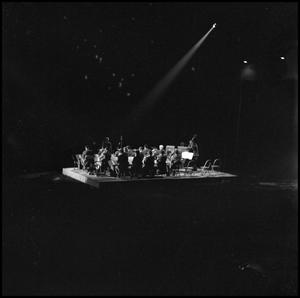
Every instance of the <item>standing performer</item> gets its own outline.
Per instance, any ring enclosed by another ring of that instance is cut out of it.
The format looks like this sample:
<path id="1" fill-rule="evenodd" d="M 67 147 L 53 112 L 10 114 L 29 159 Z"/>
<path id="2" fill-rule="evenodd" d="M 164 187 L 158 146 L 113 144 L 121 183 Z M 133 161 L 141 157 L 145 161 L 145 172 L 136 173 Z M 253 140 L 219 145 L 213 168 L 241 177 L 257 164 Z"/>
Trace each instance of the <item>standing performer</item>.
<path id="1" fill-rule="evenodd" d="M 108 152 L 112 153 L 110 152 L 112 152 L 112 143 L 110 141 L 109 137 L 106 137 L 102 144 L 102 148 L 104 148 L 108 150 Z"/>
<path id="2" fill-rule="evenodd" d="M 117 145 L 117 148 L 120 149 L 124 147 L 123 136 L 120 136 L 120 139 Z"/>
<path id="3" fill-rule="evenodd" d="M 194 134 L 192 138 L 189 142 L 188 148 L 190 152 L 193 152 L 193 164 L 194 170 L 197 170 L 197 164 L 199 156 L 199 148 L 197 142 L 196 144 L 197 134 Z"/>

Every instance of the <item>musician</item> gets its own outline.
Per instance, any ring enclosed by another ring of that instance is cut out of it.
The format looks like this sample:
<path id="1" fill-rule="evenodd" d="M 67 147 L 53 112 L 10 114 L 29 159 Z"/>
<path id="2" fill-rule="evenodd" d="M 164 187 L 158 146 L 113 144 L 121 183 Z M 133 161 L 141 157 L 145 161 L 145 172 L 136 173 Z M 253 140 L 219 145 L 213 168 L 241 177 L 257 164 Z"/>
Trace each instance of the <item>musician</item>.
<path id="1" fill-rule="evenodd" d="M 171 150 L 167 150 L 166 153 L 166 157 L 167 157 L 166 159 L 167 173 L 168 177 L 170 175 L 172 162 L 171 161 L 172 154 Z"/>
<path id="2" fill-rule="evenodd" d="M 154 164 L 154 158 L 152 154 L 152 153 L 151 149 L 146 157 L 144 157 L 144 158 L 143 177 L 148 175 L 153 176 L 155 171 Z"/>
<path id="3" fill-rule="evenodd" d="M 157 163 L 158 173 L 161 174 L 166 174 L 167 172 L 167 166 L 166 162 L 167 160 L 167 156 L 164 150 L 161 150 L 160 153 L 157 158 Z"/>
<path id="4" fill-rule="evenodd" d="M 114 155 L 117 157 L 121 154 L 121 148 L 119 148 L 115 151 Z"/>
<path id="5" fill-rule="evenodd" d="M 101 149 L 100 147 L 97 154 L 100 155 L 104 152 L 105 148 L 101 147 Z"/>
<path id="6" fill-rule="evenodd" d="M 112 151 L 112 143 L 110 141 L 109 137 L 106 137 L 102 144 L 102 147 L 106 149 L 111 153 Z"/>
<path id="7" fill-rule="evenodd" d="M 181 166 L 181 155 L 177 148 L 171 156 L 171 170 L 173 171 L 173 175 L 175 175 L 175 169 L 179 169 Z"/>
<path id="8" fill-rule="evenodd" d="M 118 149 L 115 153 L 111 154 L 110 161 L 109 159 L 108 163 L 110 170 L 110 176 L 117 177 L 115 176 L 119 176 L 119 170 L 118 157 L 119 153 Z"/>
<path id="9" fill-rule="evenodd" d="M 134 157 L 132 163 L 131 172 L 131 176 L 133 177 L 137 177 L 142 174 L 142 169 L 143 163 L 142 165 L 143 157 L 139 150 L 136 150 L 134 153 Z"/>
<path id="10" fill-rule="evenodd" d="M 166 151 L 165 153 L 164 146 L 163 145 L 159 145 L 159 147 L 156 151 L 154 155 L 156 160 L 156 162 L 157 162 L 160 155 L 163 150 L 164 152 L 164 153 L 167 157 Z"/>
<path id="11" fill-rule="evenodd" d="M 198 144 L 196 142 L 197 135 L 195 134 L 189 142 L 189 143 L 188 147 L 189 151 L 194 153 L 194 155 L 199 155 L 198 148 Z"/>
<path id="12" fill-rule="evenodd" d="M 143 155 L 144 157 L 147 156 L 150 151 L 150 149 L 147 144 L 145 144 L 143 150 Z"/>
<path id="13" fill-rule="evenodd" d="M 100 156 L 101 168 L 100 166 L 101 171 L 105 173 L 109 168 L 110 171 L 110 166 L 109 162 L 111 158 L 111 154 L 108 150 L 107 148 L 104 148 Z"/>
<path id="14" fill-rule="evenodd" d="M 141 145 L 138 149 L 140 155 L 143 161 L 144 156 L 143 152 L 143 148 Z"/>
<path id="15" fill-rule="evenodd" d="M 101 171 L 102 160 L 104 159 L 104 155 L 103 153 L 106 149 L 103 148 L 99 148 L 97 154 L 95 154 L 95 160 L 96 174 L 99 175 Z"/>
<path id="16" fill-rule="evenodd" d="M 199 156 L 199 148 L 197 142 L 196 144 L 197 135 L 195 134 L 189 142 L 189 146 L 188 147 L 190 152 L 193 152 L 193 157 L 192 162 L 194 170 L 198 169 L 197 168 L 197 164 Z"/>
<path id="17" fill-rule="evenodd" d="M 159 149 L 156 147 L 155 146 L 152 150 L 152 154 L 155 160 L 156 160 L 158 156 L 160 153 Z"/>
<path id="18" fill-rule="evenodd" d="M 125 152 L 128 156 L 129 152 L 129 146 L 124 146 L 123 148 L 123 152 Z"/>
<path id="19" fill-rule="evenodd" d="M 86 145 L 84 150 L 81 156 L 82 163 L 83 165 L 83 169 L 85 169 L 89 171 L 93 169 L 94 163 L 94 156 L 93 152 L 90 147 L 91 146 Z"/>
<path id="20" fill-rule="evenodd" d="M 92 153 L 92 149 L 91 151 L 90 146 L 86 145 L 85 144 L 85 148 L 82 154 L 82 158 L 84 158 L 88 155 L 91 155 Z"/>
<path id="21" fill-rule="evenodd" d="M 129 165 L 128 158 L 128 153 L 124 151 L 125 146 L 124 148 L 121 149 L 119 154 L 118 157 L 118 163 L 119 173 L 119 177 L 124 176 L 128 176 L 128 169 Z"/>
<path id="22" fill-rule="evenodd" d="M 118 150 L 119 149 L 124 147 L 124 143 L 123 136 L 120 136 L 120 139 L 117 145 Z"/>

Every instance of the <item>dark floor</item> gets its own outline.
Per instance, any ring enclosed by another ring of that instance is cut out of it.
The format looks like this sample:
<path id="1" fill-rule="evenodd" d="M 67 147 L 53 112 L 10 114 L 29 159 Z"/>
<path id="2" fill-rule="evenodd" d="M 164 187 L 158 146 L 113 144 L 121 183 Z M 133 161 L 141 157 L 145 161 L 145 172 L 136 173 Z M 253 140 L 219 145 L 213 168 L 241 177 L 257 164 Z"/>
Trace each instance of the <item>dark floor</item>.
<path id="1" fill-rule="evenodd" d="M 107 184 L 97 190 L 58 174 L 50 173 L 41 176 L 3 181 L 3 295 L 230 295 L 296 295 L 298 291 L 297 278 L 297 233 L 298 207 L 296 183 L 274 183 L 242 182 L 210 184 L 203 184 L 196 181 L 155 181 L 124 184 Z"/>

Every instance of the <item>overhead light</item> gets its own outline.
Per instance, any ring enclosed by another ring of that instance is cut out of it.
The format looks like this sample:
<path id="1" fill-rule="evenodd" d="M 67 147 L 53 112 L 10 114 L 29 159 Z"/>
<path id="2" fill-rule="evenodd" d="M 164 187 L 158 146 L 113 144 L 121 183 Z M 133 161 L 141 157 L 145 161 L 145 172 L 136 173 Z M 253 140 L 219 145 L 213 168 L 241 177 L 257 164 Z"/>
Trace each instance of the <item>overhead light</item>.
<path id="1" fill-rule="evenodd" d="M 248 63 L 247 60 L 244 60 L 243 63 L 246 64 Z"/>
<path id="2" fill-rule="evenodd" d="M 281 56 L 280 58 L 281 60 L 285 60 L 285 57 Z"/>

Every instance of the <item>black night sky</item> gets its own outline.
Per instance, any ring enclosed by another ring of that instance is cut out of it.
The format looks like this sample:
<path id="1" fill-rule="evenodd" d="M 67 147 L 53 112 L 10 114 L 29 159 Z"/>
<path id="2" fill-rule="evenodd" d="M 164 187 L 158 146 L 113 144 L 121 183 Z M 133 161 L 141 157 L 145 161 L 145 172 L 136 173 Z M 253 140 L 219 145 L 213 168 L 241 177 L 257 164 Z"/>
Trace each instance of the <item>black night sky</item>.
<path id="1" fill-rule="evenodd" d="M 176 144 L 188 141 L 194 133 L 198 133 L 203 159 L 220 156 L 229 164 L 233 161 L 239 101 L 242 95 L 241 126 L 239 148 L 241 164 L 251 164 L 256 172 L 276 158 L 279 164 L 291 163 L 295 147 L 295 115 L 297 99 L 297 3 L 287 3 L 171 3 L 7 3 L 3 3 L 3 72 L 4 90 L 3 94 L 4 156 L 8 168 L 34 170 L 61 168 L 72 163 L 71 154 L 82 151 L 85 144 L 93 140 L 100 143 L 107 134 L 115 143 L 122 133 L 127 143 L 133 146 L 141 145 Z M 133 128 L 125 120 L 132 110 L 164 75 L 216 22 L 217 26 L 155 107 Z M 241 71 L 245 67 L 244 60 L 254 69 L 255 77 L 252 81 L 241 80 Z"/>

